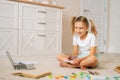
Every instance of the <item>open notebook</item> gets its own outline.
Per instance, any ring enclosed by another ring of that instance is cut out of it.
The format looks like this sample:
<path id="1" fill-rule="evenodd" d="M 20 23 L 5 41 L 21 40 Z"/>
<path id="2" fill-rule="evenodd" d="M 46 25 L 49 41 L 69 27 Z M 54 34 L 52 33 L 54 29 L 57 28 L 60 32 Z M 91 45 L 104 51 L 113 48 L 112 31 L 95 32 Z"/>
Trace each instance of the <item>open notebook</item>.
<path id="1" fill-rule="evenodd" d="M 7 57 L 8 55 L 9 61 L 10 61 L 12 65 L 15 70 L 19 70 L 23 69 L 30 70 L 35 69 L 34 64 L 32 63 L 27 63 L 20 61 L 13 61 L 13 60 L 9 52 L 10 51 L 6 51 Z"/>

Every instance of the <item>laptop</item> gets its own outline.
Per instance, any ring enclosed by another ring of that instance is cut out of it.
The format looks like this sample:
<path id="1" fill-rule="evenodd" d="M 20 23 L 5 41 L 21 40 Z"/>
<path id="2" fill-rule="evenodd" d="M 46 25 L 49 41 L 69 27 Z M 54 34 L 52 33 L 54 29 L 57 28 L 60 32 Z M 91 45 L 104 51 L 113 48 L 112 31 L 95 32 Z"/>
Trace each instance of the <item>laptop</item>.
<path id="1" fill-rule="evenodd" d="M 15 61 L 17 62 L 13 61 L 13 60 L 9 52 L 10 51 L 6 51 L 7 57 L 8 55 L 9 61 L 10 61 L 12 65 L 15 70 L 19 70 L 23 69 L 27 70 L 31 70 L 35 69 L 35 67 L 33 63 L 27 63 L 20 61 Z"/>

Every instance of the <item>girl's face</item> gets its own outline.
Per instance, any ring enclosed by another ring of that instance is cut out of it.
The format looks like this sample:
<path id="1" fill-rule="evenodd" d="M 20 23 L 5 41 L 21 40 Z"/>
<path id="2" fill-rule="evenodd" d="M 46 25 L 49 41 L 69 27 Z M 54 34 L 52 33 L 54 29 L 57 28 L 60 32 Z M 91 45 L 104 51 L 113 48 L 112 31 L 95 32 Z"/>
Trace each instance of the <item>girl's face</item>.
<path id="1" fill-rule="evenodd" d="M 88 26 L 83 22 L 75 22 L 75 33 L 77 33 L 81 38 L 86 36 L 86 33 L 88 29 Z"/>

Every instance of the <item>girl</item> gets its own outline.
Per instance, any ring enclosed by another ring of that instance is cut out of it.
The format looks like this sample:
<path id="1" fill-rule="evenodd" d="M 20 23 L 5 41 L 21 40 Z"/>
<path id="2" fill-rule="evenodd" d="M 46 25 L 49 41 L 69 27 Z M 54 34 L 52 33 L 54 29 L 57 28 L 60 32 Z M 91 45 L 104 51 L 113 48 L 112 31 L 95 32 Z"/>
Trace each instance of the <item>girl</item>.
<path id="1" fill-rule="evenodd" d="M 72 21 L 72 25 L 73 41 L 73 53 L 70 55 L 61 54 L 57 56 L 57 58 L 60 64 L 60 66 L 65 67 L 71 67 L 69 68 L 80 67 L 82 69 L 86 69 L 88 67 L 96 67 L 97 63 L 97 59 L 95 55 L 96 51 L 96 38 L 97 32 L 94 24 L 92 20 L 90 20 L 88 21 L 86 17 L 82 16 L 78 16 L 80 17 L 74 17 Z M 90 27 L 91 28 L 91 32 L 88 32 L 88 28 Z M 66 60 L 72 60 L 72 62 L 66 62 Z M 91 25 L 89 23 L 90 21 Z"/>

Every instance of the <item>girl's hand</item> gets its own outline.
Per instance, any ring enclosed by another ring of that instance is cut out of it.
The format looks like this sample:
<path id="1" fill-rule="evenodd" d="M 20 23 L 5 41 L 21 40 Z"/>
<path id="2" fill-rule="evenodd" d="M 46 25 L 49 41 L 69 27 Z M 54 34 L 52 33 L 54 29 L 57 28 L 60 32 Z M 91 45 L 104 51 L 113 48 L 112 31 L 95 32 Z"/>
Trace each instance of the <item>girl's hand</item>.
<path id="1" fill-rule="evenodd" d="M 73 60 L 73 64 L 77 66 L 79 66 L 81 59 L 80 58 L 76 58 Z"/>
<path id="2" fill-rule="evenodd" d="M 72 60 L 76 58 L 77 56 L 70 55 L 66 58 L 68 58 L 68 60 Z"/>

